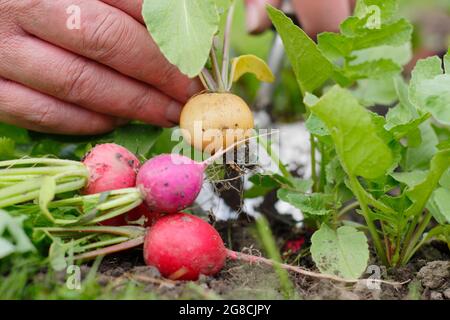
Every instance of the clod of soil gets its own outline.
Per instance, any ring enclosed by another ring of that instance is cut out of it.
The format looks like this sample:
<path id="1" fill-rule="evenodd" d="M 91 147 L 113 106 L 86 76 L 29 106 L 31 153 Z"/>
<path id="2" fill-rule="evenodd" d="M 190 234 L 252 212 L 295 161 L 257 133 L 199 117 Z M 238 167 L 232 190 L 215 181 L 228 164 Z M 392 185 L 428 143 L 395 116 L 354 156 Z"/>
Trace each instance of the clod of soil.
<path id="1" fill-rule="evenodd" d="M 421 283 L 424 288 L 435 289 L 448 288 L 450 285 L 450 261 L 433 261 L 426 264 L 426 266 L 422 267 L 418 273 L 418 277 Z"/>

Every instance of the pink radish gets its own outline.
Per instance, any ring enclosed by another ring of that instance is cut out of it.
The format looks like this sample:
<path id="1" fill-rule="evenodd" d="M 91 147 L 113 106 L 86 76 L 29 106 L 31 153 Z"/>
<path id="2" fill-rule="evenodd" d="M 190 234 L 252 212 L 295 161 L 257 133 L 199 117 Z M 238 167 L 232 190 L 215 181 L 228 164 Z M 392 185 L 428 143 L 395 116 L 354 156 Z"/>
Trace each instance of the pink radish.
<path id="1" fill-rule="evenodd" d="M 204 172 L 207 163 L 198 163 L 186 157 L 175 154 L 163 154 L 155 157 L 146 162 L 141 168 L 137 176 L 136 185 L 143 191 L 146 196 L 146 203 L 152 211 L 163 213 L 176 213 L 190 206 L 196 199 L 202 187 Z"/>
<path id="2" fill-rule="evenodd" d="M 145 200 L 151 211 L 167 214 L 179 212 L 192 205 L 202 188 L 204 173 L 206 168 L 224 154 L 245 142 L 256 137 L 254 136 L 237 142 L 223 150 L 220 150 L 211 157 L 202 162 L 197 162 L 187 157 L 176 154 L 163 154 L 155 157 L 146 162 L 141 168 L 138 173 L 136 181 L 136 185 L 145 195 Z"/>
<path id="3" fill-rule="evenodd" d="M 166 216 L 159 219 L 147 232 L 144 242 L 144 259 L 147 265 L 156 267 L 163 276 L 175 280 L 197 280 L 200 274 L 212 276 L 218 273 L 224 265 L 227 253 L 223 242 L 217 231 L 210 225 L 199 217 L 184 213 L 179 213 Z"/>

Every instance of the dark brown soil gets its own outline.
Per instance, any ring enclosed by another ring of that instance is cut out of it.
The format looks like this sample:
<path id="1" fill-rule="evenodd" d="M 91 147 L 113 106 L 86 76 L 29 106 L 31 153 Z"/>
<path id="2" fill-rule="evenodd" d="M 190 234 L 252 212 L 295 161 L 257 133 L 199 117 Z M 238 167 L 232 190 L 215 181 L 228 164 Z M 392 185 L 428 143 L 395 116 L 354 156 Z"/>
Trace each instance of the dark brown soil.
<path id="1" fill-rule="evenodd" d="M 142 284 L 145 292 L 152 292 L 160 299 L 283 299 L 277 275 L 272 268 L 264 265 L 242 263 L 229 261 L 219 275 L 213 278 L 209 277 L 204 277 L 195 282 L 175 282 L 162 278 L 155 268 L 145 266 L 140 248 L 129 252 L 106 257 L 99 268 L 99 278 L 102 283 L 118 283 L 125 284 L 129 281 L 135 281 Z M 382 267 L 382 279 L 393 281 L 402 281 L 411 280 L 408 284 L 397 286 L 383 284 L 378 288 L 369 288 L 364 284 L 350 285 L 298 275 L 291 274 L 291 280 L 295 287 L 298 298 L 303 299 L 441 299 L 450 299 L 450 255 L 447 247 L 437 242 L 433 242 L 422 249 L 406 267 L 388 270 Z M 247 222 L 243 220 L 232 225 L 226 224 L 217 226 L 226 240 L 229 230 L 231 234 L 231 241 L 234 250 L 250 252 L 254 254 L 260 254 L 259 248 L 253 244 L 258 243 L 252 235 L 252 229 L 246 226 Z M 314 270 L 313 265 L 309 256 L 304 256 L 298 260 L 301 266 Z"/>

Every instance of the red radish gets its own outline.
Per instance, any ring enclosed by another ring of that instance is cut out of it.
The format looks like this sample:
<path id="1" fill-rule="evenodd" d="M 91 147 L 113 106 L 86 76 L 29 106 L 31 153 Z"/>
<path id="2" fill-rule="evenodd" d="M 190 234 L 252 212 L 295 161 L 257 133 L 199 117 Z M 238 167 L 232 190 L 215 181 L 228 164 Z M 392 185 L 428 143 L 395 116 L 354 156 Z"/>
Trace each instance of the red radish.
<path id="1" fill-rule="evenodd" d="M 119 145 L 110 143 L 111 144 L 101 144 L 96 146 L 87 154 L 83 160 L 84 165 L 88 168 L 90 176 L 88 184 L 82 192 L 86 194 L 93 194 L 125 188 L 134 187 L 136 182 L 136 174 L 139 169 L 140 163 L 136 156 L 125 148 Z M 121 215 L 114 218 L 101 222 L 102 225 L 113 226 L 127 225 L 127 219 L 126 215 Z M 132 219 L 137 221 L 142 215 L 143 212 L 134 212 L 137 208 L 127 214 L 135 217 Z M 137 219 L 137 214 L 141 214 Z"/>
<path id="2" fill-rule="evenodd" d="M 146 196 L 146 202 L 150 210 L 162 213 L 176 213 L 190 206 L 196 199 L 202 187 L 204 172 L 207 163 L 199 163 L 181 155 L 173 154 L 164 154 L 155 157 L 146 162 L 141 168 L 137 176 L 136 185 L 143 191 Z"/>
<path id="3" fill-rule="evenodd" d="M 94 194 L 119 189 L 133 187 L 135 186 L 136 176 L 140 166 L 140 163 L 136 156 L 125 148 L 115 144 L 102 144 L 96 146 L 87 154 L 83 160 L 84 165 L 88 168 L 90 175 L 88 184 L 84 191 L 87 194 Z"/>
<path id="4" fill-rule="evenodd" d="M 218 273 L 224 265 L 227 253 L 223 242 L 217 231 L 205 221 L 198 217 L 184 213 L 178 213 L 163 217 L 156 222 L 147 232 L 144 243 L 144 258 L 147 265 L 156 267 L 163 276 L 175 280 L 197 280 L 200 274 L 212 276 Z"/>

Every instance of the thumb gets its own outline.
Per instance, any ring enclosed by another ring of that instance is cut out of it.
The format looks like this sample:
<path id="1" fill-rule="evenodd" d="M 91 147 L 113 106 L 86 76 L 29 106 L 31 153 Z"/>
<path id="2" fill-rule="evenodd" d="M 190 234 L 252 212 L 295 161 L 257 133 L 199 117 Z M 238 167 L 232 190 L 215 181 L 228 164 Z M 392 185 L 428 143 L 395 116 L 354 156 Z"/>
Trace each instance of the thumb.
<path id="1" fill-rule="evenodd" d="M 275 7 L 280 7 L 282 0 L 245 0 L 246 12 L 246 26 L 248 32 L 254 34 L 262 32 L 270 27 L 271 23 L 266 11 L 266 5 L 269 4 Z"/>

